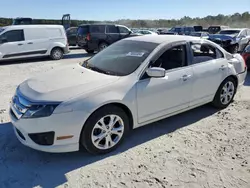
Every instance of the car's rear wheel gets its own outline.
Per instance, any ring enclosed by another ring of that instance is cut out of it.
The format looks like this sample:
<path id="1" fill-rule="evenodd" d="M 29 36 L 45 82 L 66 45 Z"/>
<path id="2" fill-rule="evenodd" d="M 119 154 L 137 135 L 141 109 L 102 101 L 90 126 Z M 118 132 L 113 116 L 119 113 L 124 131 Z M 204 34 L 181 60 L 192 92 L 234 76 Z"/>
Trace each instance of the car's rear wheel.
<path id="1" fill-rule="evenodd" d="M 232 102 L 235 95 L 237 86 L 235 81 L 232 77 L 228 77 L 230 78 L 225 79 L 220 86 L 216 94 L 212 103 L 215 107 L 222 109 L 225 108 Z"/>
<path id="2" fill-rule="evenodd" d="M 57 48 L 53 48 L 51 51 L 51 54 L 50 55 L 51 59 L 55 60 L 59 60 L 62 59 L 64 54 L 63 55 L 63 50 L 61 48 L 55 47 Z"/>
<path id="3" fill-rule="evenodd" d="M 104 42 L 103 42 L 99 44 L 99 51 L 101 51 L 108 47 L 108 44 Z"/>
<path id="4" fill-rule="evenodd" d="M 129 130 L 129 122 L 128 117 L 124 111 L 120 108 L 116 106 L 111 105 L 102 108 L 93 113 L 87 121 L 84 126 L 81 136 L 80 142 L 90 153 L 95 154 L 102 154 L 110 152 L 117 148 L 125 137 Z"/>
<path id="5" fill-rule="evenodd" d="M 85 51 L 90 54 L 94 53 L 94 50 L 90 50 L 86 49 Z"/>

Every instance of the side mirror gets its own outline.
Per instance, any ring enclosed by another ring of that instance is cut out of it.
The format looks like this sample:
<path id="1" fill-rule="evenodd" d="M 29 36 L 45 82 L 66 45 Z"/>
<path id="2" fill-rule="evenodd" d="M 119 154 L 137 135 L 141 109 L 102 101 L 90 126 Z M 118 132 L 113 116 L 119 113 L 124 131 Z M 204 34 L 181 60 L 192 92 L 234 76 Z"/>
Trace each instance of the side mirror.
<path id="1" fill-rule="evenodd" d="M 158 78 L 165 77 L 165 72 L 167 71 L 163 68 L 157 67 L 150 67 L 152 68 L 148 68 L 146 71 L 146 72 L 149 77 Z"/>

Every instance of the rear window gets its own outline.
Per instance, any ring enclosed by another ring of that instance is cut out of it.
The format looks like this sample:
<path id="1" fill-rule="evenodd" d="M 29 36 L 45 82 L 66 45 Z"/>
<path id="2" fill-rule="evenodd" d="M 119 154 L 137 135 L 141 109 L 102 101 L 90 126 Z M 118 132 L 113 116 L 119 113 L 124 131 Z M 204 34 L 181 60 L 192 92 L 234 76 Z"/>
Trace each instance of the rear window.
<path id="1" fill-rule="evenodd" d="M 218 33 L 223 34 L 228 34 L 229 35 L 233 34 L 237 34 L 241 31 L 239 30 L 223 30 Z"/>
<path id="2" fill-rule="evenodd" d="M 92 25 L 90 28 L 90 33 L 105 33 L 105 25 Z"/>
<path id="3" fill-rule="evenodd" d="M 80 26 L 78 29 L 77 34 L 80 35 L 86 35 L 89 31 L 88 26 Z"/>

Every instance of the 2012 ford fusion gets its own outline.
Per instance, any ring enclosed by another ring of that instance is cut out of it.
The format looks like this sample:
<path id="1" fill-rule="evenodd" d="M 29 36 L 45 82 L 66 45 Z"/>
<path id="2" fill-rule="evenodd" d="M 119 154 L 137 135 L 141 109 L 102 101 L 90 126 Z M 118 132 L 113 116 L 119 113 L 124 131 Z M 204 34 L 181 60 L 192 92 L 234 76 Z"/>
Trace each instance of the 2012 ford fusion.
<path id="1" fill-rule="evenodd" d="M 245 80 L 246 74 L 246 66 L 242 57 L 238 54 L 232 55 L 216 44 L 210 41 L 188 36 L 149 35 L 124 39 L 113 44 L 91 58 L 79 64 L 65 66 L 29 79 L 25 81 L 18 86 L 11 102 L 10 115 L 17 138 L 25 145 L 38 150 L 49 152 L 67 152 L 78 151 L 82 146 L 92 153 L 99 154 L 110 152 L 119 146 L 130 130 L 191 109 L 209 103 L 219 108 L 226 108 L 232 101 L 236 93 Z"/>

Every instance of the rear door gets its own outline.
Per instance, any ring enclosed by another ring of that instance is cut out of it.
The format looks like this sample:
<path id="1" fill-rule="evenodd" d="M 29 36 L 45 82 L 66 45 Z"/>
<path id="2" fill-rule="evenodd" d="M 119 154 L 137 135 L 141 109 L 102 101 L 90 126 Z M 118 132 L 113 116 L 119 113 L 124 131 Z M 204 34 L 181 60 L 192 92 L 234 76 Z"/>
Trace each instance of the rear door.
<path id="1" fill-rule="evenodd" d="M 190 105 L 193 106 L 206 102 L 210 102 L 213 98 L 219 86 L 224 79 L 227 75 L 227 69 L 228 63 L 223 54 L 220 50 L 213 46 L 208 43 L 192 42 L 190 44 L 190 49 L 192 56 L 191 66 L 194 74 L 193 79 L 193 90 L 192 97 Z"/>
<path id="2" fill-rule="evenodd" d="M 69 30 L 68 28 L 66 32 L 67 36 L 68 42 L 70 46 L 75 46 L 76 44 L 77 29 L 78 28 L 69 28 Z"/>
<path id="3" fill-rule="evenodd" d="M 106 42 L 107 40 L 108 44 L 111 44 L 119 40 L 120 40 L 120 35 L 118 27 L 115 25 L 107 25 L 106 28 Z"/>
<path id="4" fill-rule="evenodd" d="M 77 45 L 81 47 L 85 47 L 87 44 L 87 36 L 89 32 L 89 26 L 87 25 L 82 25 L 84 26 L 79 26 L 77 30 Z"/>
<path id="5" fill-rule="evenodd" d="M 7 31 L 1 34 L 0 37 L 0 59 L 7 59 L 18 58 L 24 54 L 25 52 L 25 44 L 24 31 L 21 29 L 17 29 L 19 30 L 13 30 Z"/>

